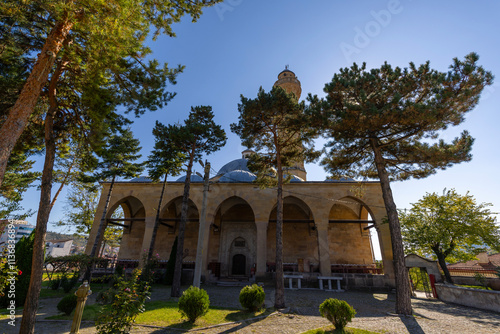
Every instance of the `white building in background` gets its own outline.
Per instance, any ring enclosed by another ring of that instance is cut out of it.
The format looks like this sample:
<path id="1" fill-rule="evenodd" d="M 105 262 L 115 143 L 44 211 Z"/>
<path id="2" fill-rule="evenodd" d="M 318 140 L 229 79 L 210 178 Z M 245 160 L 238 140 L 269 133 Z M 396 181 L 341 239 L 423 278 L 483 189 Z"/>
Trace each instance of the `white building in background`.
<path id="1" fill-rule="evenodd" d="M 21 220 L 16 220 L 2 219 L 0 222 L 0 231 L 1 235 L 0 238 L 0 251 L 3 252 L 4 247 L 6 247 L 9 239 L 14 239 L 16 244 L 23 236 L 29 236 L 36 227 L 27 223 L 27 221 Z"/>
<path id="2" fill-rule="evenodd" d="M 62 239 L 60 240 L 54 240 L 46 241 L 46 247 L 45 256 L 48 257 L 56 257 L 69 255 L 71 251 L 73 242 L 73 239 Z"/>

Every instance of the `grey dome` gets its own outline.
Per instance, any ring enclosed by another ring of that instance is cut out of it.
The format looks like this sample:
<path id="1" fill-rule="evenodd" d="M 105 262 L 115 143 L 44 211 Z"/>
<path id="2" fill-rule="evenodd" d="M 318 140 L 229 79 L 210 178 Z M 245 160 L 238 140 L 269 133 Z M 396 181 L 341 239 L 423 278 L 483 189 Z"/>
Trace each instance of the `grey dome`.
<path id="1" fill-rule="evenodd" d="M 248 171 L 242 170 L 234 170 L 224 174 L 219 180 L 219 182 L 226 183 L 233 183 L 248 182 L 252 182 L 256 179 L 256 175 Z"/>
<path id="2" fill-rule="evenodd" d="M 152 182 L 152 181 L 149 177 L 145 176 L 142 176 L 135 178 L 129 181 L 130 182 Z"/>
<path id="3" fill-rule="evenodd" d="M 191 174 L 190 181 L 193 182 L 203 182 L 203 178 L 195 174 Z M 177 179 L 175 182 L 185 182 L 186 176 L 187 175 L 184 175 Z"/>
<path id="4" fill-rule="evenodd" d="M 217 175 L 223 175 L 229 172 L 238 170 L 250 172 L 247 166 L 247 160 L 243 158 L 241 158 L 229 162 L 222 167 L 218 172 Z"/>

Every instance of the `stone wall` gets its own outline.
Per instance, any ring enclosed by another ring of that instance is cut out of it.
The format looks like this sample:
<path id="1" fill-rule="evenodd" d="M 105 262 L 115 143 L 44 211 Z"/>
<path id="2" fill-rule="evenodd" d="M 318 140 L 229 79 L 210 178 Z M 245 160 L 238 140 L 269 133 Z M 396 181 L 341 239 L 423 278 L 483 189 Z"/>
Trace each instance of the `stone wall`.
<path id="1" fill-rule="evenodd" d="M 435 284 L 439 299 L 445 302 L 468 306 L 491 311 L 500 312 L 500 291 L 483 290 L 467 288 L 446 284 Z"/>

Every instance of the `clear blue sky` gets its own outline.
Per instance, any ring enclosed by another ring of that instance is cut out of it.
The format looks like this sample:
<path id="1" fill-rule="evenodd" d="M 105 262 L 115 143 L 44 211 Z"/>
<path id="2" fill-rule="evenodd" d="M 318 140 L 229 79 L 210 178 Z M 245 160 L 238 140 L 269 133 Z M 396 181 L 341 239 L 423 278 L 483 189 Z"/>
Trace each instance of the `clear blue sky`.
<path id="1" fill-rule="evenodd" d="M 217 121 L 228 133 L 228 144 L 219 152 L 207 157 L 216 171 L 225 163 L 239 157 L 243 148 L 238 137 L 230 132 L 229 125 L 238 119 L 237 105 L 241 94 L 254 98 L 260 86 L 269 91 L 278 75 L 287 63 L 302 83 L 302 99 L 309 93 L 324 96 L 323 87 L 341 67 L 366 62 L 369 68 L 378 67 L 385 61 L 395 66 L 406 67 L 411 60 L 417 64 L 430 60 L 432 67 L 445 72 L 455 56 L 461 58 L 473 51 L 480 55 L 480 64 L 495 75 L 500 75 L 500 2 L 492 1 L 297 1 L 232 0 L 206 10 L 197 23 L 192 23 L 187 18 L 174 26 L 177 38 L 160 37 L 150 44 L 156 58 L 173 66 L 183 64 L 187 68 L 178 77 L 178 84 L 170 88 L 178 94 L 164 110 L 146 114 L 135 122 L 133 129 L 135 136 L 140 138 L 144 157 L 148 155 L 155 141 L 151 132 L 156 120 L 166 123 L 181 122 L 187 117 L 191 105 L 212 105 Z M 478 106 L 467 116 L 467 120 L 459 127 L 447 130 L 442 136 L 445 140 L 449 140 L 466 128 L 475 138 L 472 162 L 459 164 L 425 179 L 392 183 L 397 208 L 408 208 L 428 192 L 442 192 L 444 188 L 453 188 L 463 194 L 469 191 L 481 202 L 493 203 L 492 211 L 500 212 L 499 137 L 500 76 L 497 82 L 485 91 Z M 324 180 L 327 175 L 319 164 L 306 166 L 309 180 Z M 62 218 L 65 198 L 61 197 L 54 208 L 50 222 Z M 25 207 L 38 208 L 38 192 L 32 191 L 26 196 Z M 37 216 L 27 219 L 34 224 Z"/>

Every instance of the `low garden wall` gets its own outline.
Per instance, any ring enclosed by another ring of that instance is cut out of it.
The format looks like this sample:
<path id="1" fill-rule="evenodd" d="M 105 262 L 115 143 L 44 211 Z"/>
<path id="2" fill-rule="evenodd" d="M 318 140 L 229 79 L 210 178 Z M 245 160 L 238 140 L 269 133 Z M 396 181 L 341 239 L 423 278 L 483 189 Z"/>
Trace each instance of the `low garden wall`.
<path id="1" fill-rule="evenodd" d="M 435 284 L 438 296 L 440 300 L 461 305 L 468 306 L 491 311 L 500 312 L 500 291 L 484 290 L 460 287 L 447 284 Z"/>

